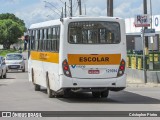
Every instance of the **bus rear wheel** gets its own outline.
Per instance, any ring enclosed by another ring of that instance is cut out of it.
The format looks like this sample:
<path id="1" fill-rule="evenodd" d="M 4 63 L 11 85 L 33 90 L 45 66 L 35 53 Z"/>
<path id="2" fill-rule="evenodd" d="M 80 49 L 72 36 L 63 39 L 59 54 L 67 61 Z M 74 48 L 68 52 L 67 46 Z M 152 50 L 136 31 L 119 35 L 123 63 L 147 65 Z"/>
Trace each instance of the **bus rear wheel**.
<path id="1" fill-rule="evenodd" d="M 101 92 L 101 98 L 107 98 L 109 94 L 109 90 L 108 90 Z"/>
<path id="2" fill-rule="evenodd" d="M 95 98 L 100 98 L 101 96 L 101 92 L 92 92 L 92 96 Z"/>
<path id="3" fill-rule="evenodd" d="M 34 84 L 35 91 L 40 91 L 40 85 Z"/>

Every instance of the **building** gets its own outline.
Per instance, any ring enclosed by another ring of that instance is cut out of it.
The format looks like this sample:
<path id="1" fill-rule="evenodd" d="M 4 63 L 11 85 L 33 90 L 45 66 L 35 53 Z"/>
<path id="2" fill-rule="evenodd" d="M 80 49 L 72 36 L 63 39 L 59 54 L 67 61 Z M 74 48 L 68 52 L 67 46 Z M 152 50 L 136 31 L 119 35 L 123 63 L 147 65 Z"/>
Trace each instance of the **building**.
<path id="1" fill-rule="evenodd" d="M 125 19 L 126 28 L 126 32 L 127 46 L 127 50 L 129 50 L 142 51 L 143 49 L 143 47 L 141 46 L 143 46 L 141 37 L 142 29 L 141 27 L 135 27 L 134 22 L 134 18 L 129 18 Z M 148 37 L 148 40 L 149 50 L 158 51 L 160 51 L 160 15 L 154 15 L 156 16 L 152 16 L 152 27 L 154 30 L 155 28 L 156 34 L 153 38 L 153 40 L 150 39 L 152 38 Z M 150 28 L 151 28 L 151 27 L 147 27 Z"/>

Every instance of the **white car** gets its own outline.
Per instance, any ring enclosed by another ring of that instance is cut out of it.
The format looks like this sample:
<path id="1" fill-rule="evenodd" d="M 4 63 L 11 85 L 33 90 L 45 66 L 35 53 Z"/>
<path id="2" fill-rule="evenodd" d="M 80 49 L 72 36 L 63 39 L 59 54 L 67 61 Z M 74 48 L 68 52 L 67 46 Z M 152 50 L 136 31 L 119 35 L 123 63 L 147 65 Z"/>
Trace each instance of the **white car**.
<path id="1" fill-rule="evenodd" d="M 6 78 L 7 74 L 6 76 L 7 68 L 5 62 L 5 61 L 4 57 L 0 56 L 0 80 L 2 78 Z"/>
<path id="2" fill-rule="evenodd" d="M 25 60 L 22 54 L 20 53 L 10 53 L 6 55 L 5 62 L 7 66 L 7 71 L 10 70 L 16 70 L 14 69 L 18 70 L 22 70 L 22 72 L 25 72 Z"/>

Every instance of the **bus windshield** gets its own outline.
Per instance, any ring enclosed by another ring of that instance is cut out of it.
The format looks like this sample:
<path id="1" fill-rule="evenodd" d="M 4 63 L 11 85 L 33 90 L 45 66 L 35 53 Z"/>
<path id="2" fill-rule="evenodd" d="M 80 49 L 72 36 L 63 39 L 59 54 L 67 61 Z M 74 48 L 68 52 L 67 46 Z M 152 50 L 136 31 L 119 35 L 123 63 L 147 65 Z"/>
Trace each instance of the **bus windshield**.
<path id="1" fill-rule="evenodd" d="M 7 54 L 6 60 L 22 60 L 22 55 L 10 54 L 8 56 Z"/>
<path id="2" fill-rule="evenodd" d="M 91 22 L 93 21 L 88 22 L 82 21 L 84 22 L 72 22 L 69 24 L 68 41 L 69 43 L 74 44 L 116 44 L 120 43 L 121 39 L 120 31 L 120 27 L 119 23 L 115 22 L 104 21 L 106 22 L 101 21 Z"/>

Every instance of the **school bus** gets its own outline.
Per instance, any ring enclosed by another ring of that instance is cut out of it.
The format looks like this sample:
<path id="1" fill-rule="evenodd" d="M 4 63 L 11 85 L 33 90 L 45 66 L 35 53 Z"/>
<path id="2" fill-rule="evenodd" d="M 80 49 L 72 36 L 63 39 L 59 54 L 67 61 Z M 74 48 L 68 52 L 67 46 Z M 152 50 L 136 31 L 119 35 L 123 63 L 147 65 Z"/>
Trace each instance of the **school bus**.
<path id="1" fill-rule="evenodd" d="M 29 73 L 29 81 L 33 82 L 36 91 L 39 91 L 41 87 L 47 88 L 48 97 L 51 97 L 61 95 L 65 96 L 71 92 L 92 92 L 93 97 L 100 98 L 108 97 L 109 91 L 118 91 L 123 90 L 126 86 L 126 73 L 125 69 L 126 65 L 126 48 L 125 25 L 124 20 L 120 18 L 112 17 L 68 17 L 62 19 L 54 20 L 33 24 L 30 26 L 29 31 L 30 38 L 29 43 L 29 59 L 28 63 Z"/>

